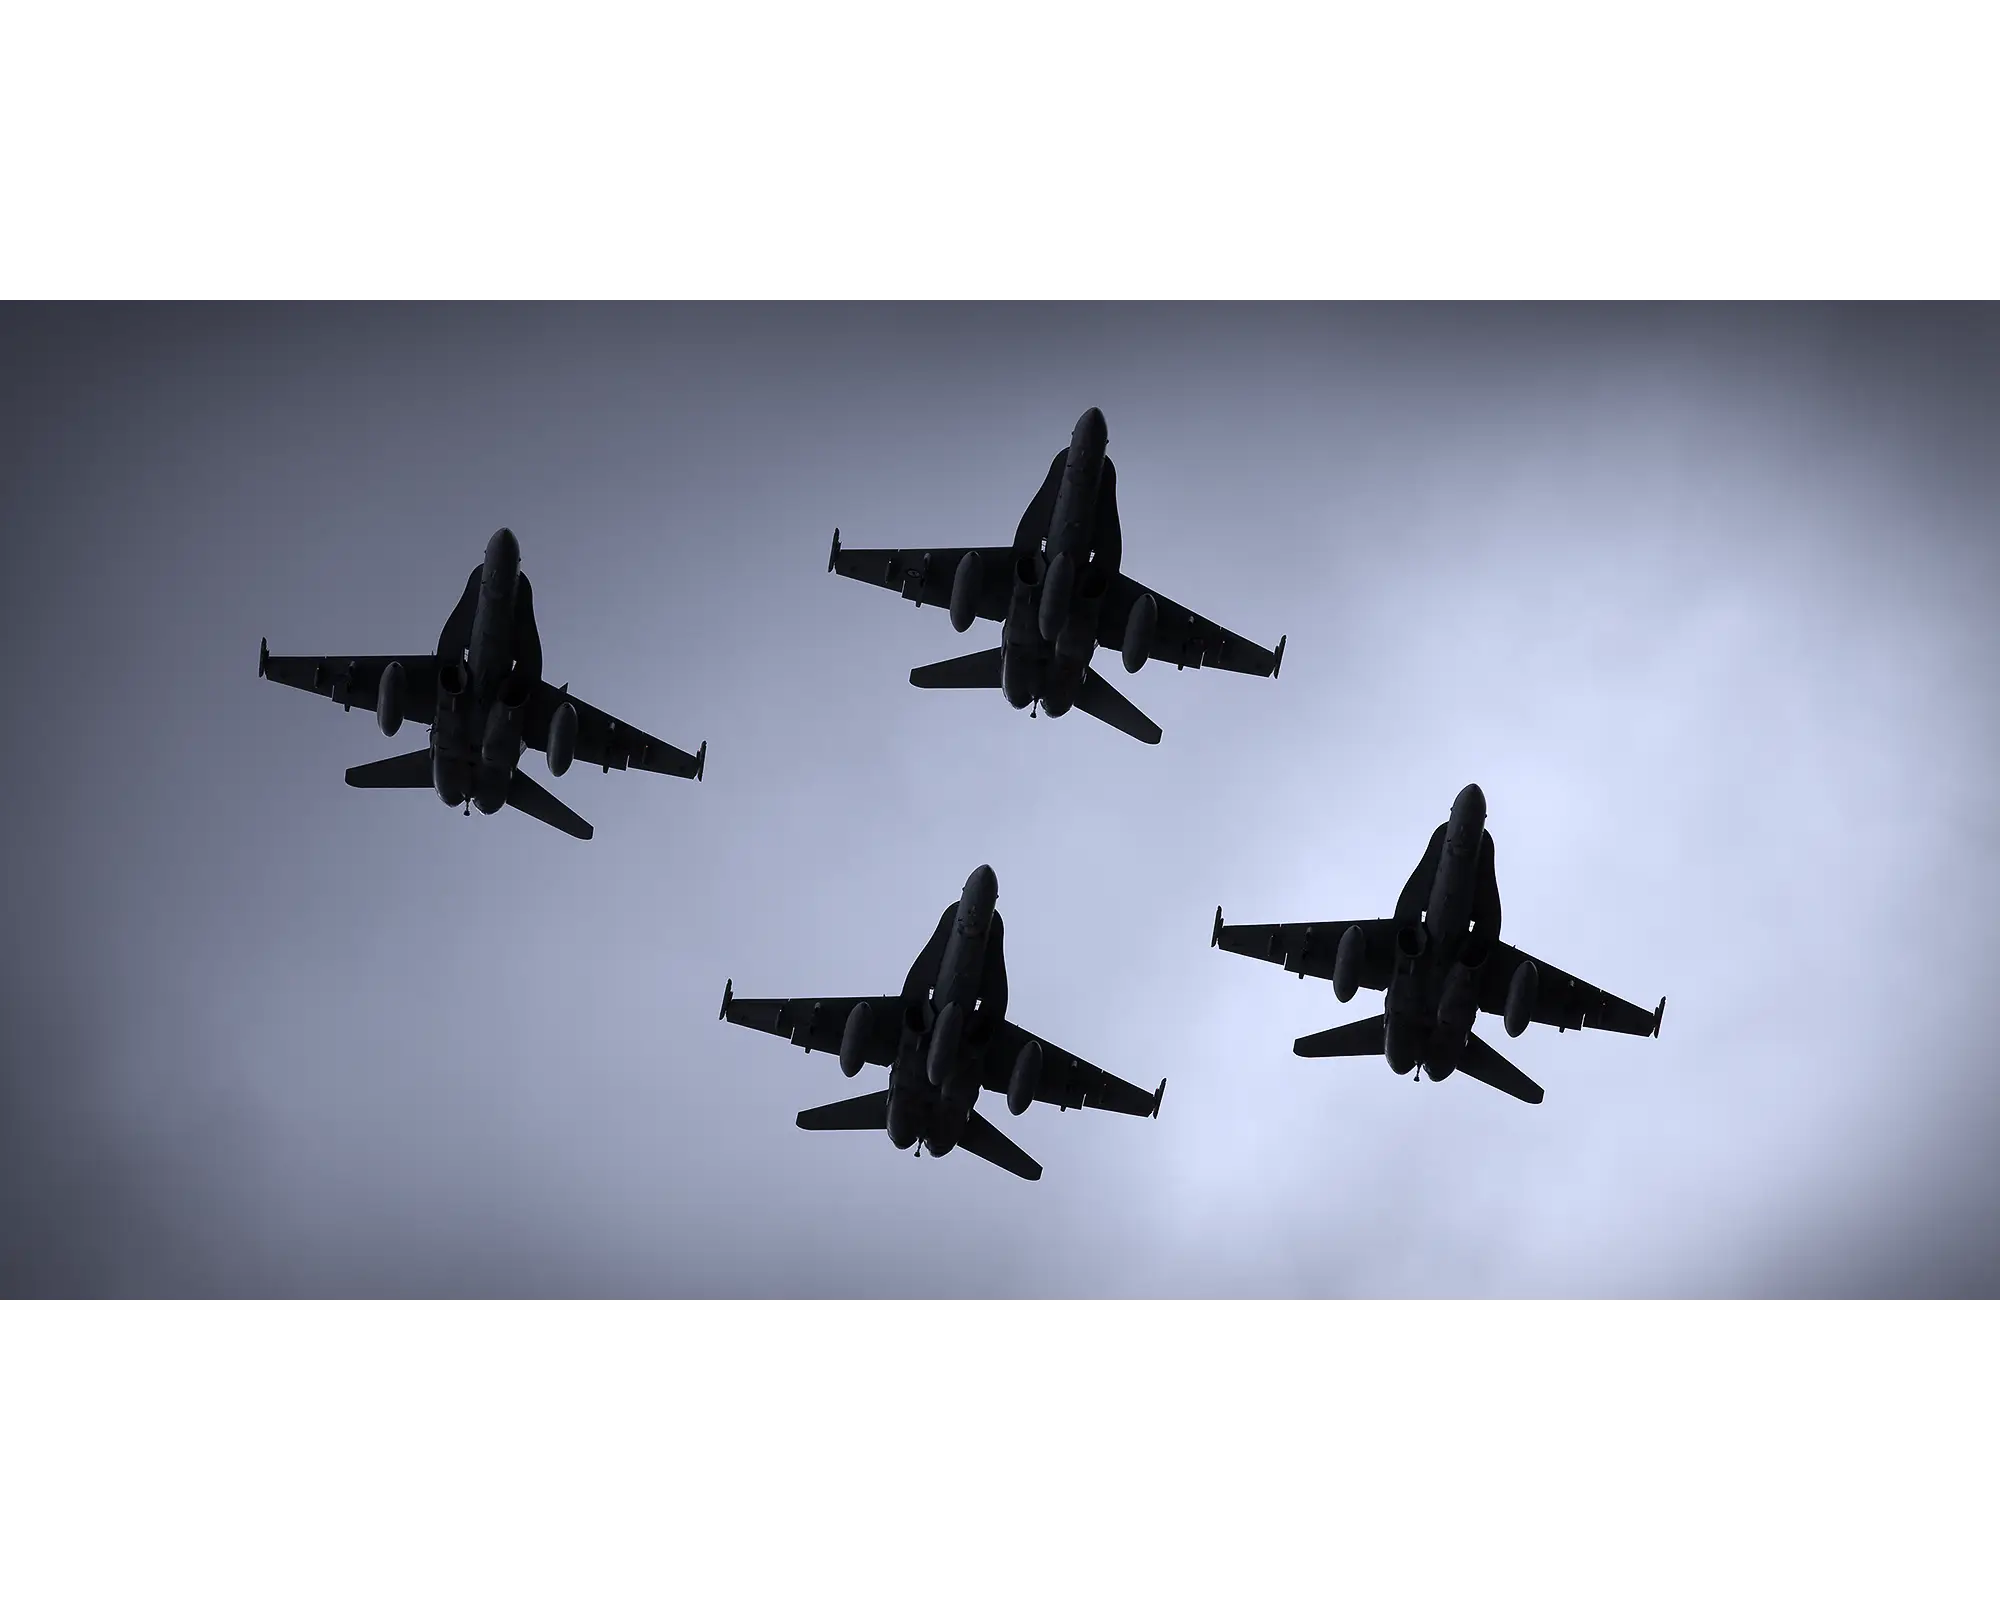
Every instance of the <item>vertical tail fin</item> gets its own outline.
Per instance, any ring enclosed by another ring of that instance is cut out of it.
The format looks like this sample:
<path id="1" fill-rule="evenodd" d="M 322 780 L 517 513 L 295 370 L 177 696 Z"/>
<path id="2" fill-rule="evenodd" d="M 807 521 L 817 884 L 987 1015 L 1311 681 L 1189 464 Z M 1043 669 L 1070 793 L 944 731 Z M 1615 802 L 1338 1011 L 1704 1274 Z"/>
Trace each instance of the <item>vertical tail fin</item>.
<path id="1" fill-rule="evenodd" d="M 920 688 L 998 689 L 1001 685 L 1001 649 L 997 647 L 916 668 L 910 672 L 910 683 Z"/>
<path id="2" fill-rule="evenodd" d="M 889 1092 L 885 1089 L 846 1100 L 802 1111 L 796 1118 L 797 1127 L 809 1131 L 886 1131 Z"/>
<path id="3" fill-rule="evenodd" d="M 517 768 L 511 776 L 505 803 L 582 841 L 593 838 L 592 826 Z"/>
<path id="4" fill-rule="evenodd" d="M 1465 1051 L 1458 1065 L 1458 1072 L 1530 1104 L 1540 1104 L 1544 1097 L 1544 1090 L 1475 1034 L 1468 1036 Z"/>
<path id="5" fill-rule="evenodd" d="M 1042 1174 L 1042 1167 L 975 1110 L 969 1114 L 965 1129 L 958 1142 L 958 1147 L 980 1157 L 1025 1180 L 1038 1181 Z"/>
<path id="6" fill-rule="evenodd" d="M 345 782 L 350 786 L 362 788 L 429 789 L 433 782 L 432 754 L 428 747 L 378 761 L 347 769 Z"/>
<path id="7" fill-rule="evenodd" d="M 1075 707 L 1146 744 L 1157 745 L 1161 739 L 1161 729 L 1096 671 L 1087 673 L 1074 699 Z"/>
<path id="8" fill-rule="evenodd" d="M 1370 1057 L 1384 1055 L 1386 1047 L 1386 1014 L 1342 1025 L 1297 1039 L 1294 1045 L 1294 1053 L 1302 1057 Z"/>

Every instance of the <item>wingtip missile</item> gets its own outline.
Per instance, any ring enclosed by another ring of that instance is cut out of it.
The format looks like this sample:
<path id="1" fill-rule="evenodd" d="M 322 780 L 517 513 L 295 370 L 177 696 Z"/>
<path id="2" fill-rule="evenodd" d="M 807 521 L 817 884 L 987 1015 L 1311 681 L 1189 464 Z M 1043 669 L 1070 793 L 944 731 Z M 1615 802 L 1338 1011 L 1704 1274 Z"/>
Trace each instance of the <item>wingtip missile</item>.
<path id="1" fill-rule="evenodd" d="M 1282 665 L 1288 636 L 1282 635 L 1274 651 L 1274 661 L 1271 675 L 1274 681 L 1278 678 Z"/>
<path id="2" fill-rule="evenodd" d="M 1659 1035 L 1666 1005 L 1666 997 L 1662 996 L 1653 1016 L 1653 1024 L 1650 1036 L 1657 1038 Z"/>
<path id="3" fill-rule="evenodd" d="M 834 571 L 836 561 L 841 549 L 840 532 L 837 526 L 834 532 L 828 558 L 827 567 L 828 572 Z"/>
<path id="4" fill-rule="evenodd" d="M 260 648 L 258 672 L 259 678 L 266 677 L 269 656 L 268 647 L 268 637 L 260 638 Z"/>
<path id="5" fill-rule="evenodd" d="M 733 979 L 726 979 L 725 988 L 718 1020 L 727 1020 L 727 1009 L 733 998 Z"/>
<path id="6" fill-rule="evenodd" d="M 1222 907 L 1218 905 L 1216 909 L 1211 938 L 1211 948 L 1218 947 L 1220 935 L 1224 928 L 1224 923 Z"/>
<path id="7" fill-rule="evenodd" d="M 694 779 L 698 782 L 702 780 L 705 768 L 706 744 L 705 739 L 699 747 L 695 759 Z"/>
<path id="8" fill-rule="evenodd" d="M 1158 1118 L 1165 1091 L 1167 1081 L 1164 1076 L 1153 1098 L 1153 1105 L 1149 1115 L 1153 1120 Z"/>

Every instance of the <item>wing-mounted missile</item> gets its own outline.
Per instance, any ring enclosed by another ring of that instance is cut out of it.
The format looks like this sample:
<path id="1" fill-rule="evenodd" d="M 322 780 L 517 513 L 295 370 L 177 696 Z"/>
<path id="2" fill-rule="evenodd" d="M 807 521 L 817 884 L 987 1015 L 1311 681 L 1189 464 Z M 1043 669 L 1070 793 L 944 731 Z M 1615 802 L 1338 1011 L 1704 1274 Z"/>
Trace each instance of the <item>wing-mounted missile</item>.
<path id="1" fill-rule="evenodd" d="M 872 1030 L 872 1008 L 865 1000 L 856 1004 L 850 1011 L 844 1027 L 839 1049 L 839 1063 L 842 1073 L 849 1078 L 855 1077 L 864 1063 L 864 1055 Z"/>
<path id="2" fill-rule="evenodd" d="M 1532 960 L 1524 959 L 1517 966 L 1510 980 L 1505 1005 L 1503 1021 L 1505 1030 L 1510 1037 L 1520 1037 L 1531 1021 L 1538 993 L 1539 981 L 1539 969 Z"/>
<path id="3" fill-rule="evenodd" d="M 469 743 L 475 731 L 467 725 L 474 711 L 469 697 L 470 674 L 462 659 L 448 658 L 439 662 L 435 723 L 441 748 Z"/>
<path id="4" fill-rule="evenodd" d="M 489 767 L 510 767 L 517 761 L 523 746 L 523 733 L 530 686 L 518 677 L 507 680 L 489 713 L 481 749 L 482 760 Z"/>
<path id="5" fill-rule="evenodd" d="M 566 699 L 556 709 L 550 720 L 546 753 L 548 770 L 553 777 L 561 777 L 571 765 L 574 757 L 578 730 L 578 719 L 574 703 Z"/>
<path id="6" fill-rule="evenodd" d="M 1393 1012 L 1385 1014 L 1383 1026 L 1383 1051 L 1393 1072 L 1400 1076 L 1408 1073 L 1417 1066 L 1420 1053 L 1420 1029 L 1409 1020 Z"/>
<path id="7" fill-rule="evenodd" d="M 1039 590 L 1046 577 L 1038 553 L 1028 552 L 1019 557 L 1014 565 L 1013 583 L 1007 616 L 1003 624 L 1003 643 L 1011 647 L 1030 644 L 1038 638 L 1037 610 Z"/>
<path id="8" fill-rule="evenodd" d="M 1657 1038 L 1659 1035 L 1666 1005 L 1666 997 L 1662 996 L 1653 1016 L 1653 1024 L 1650 1036 Z"/>
<path id="9" fill-rule="evenodd" d="M 1013 588 L 1003 629 L 1001 685 L 1006 700 L 1018 710 L 1033 703 L 1040 687 L 1040 660 L 1036 613 L 1038 589 L 1043 577 L 1039 556 L 1032 552 L 1022 555 L 1015 564 Z"/>
<path id="10" fill-rule="evenodd" d="M 384 735 L 393 736 L 400 728 L 404 719 L 402 699 L 405 680 L 404 669 L 399 661 L 391 661 L 384 668 L 379 682 L 376 712 L 378 726 Z"/>
<path id="11" fill-rule="evenodd" d="M 1336 950 L 1332 982 L 1336 999 L 1343 1004 L 1352 999 L 1359 987 L 1366 954 L 1366 941 L 1364 931 L 1358 926 L 1349 926 L 1342 935 Z"/>
<path id="12" fill-rule="evenodd" d="M 1010 1075 L 1007 1094 L 1007 1104 L 1011 1115 L 1020 1116 L 1032 1104 L 1041 1074 L 1043 1054 L 1039 1041 L 1030 1039 L 1018 1053 Z"/>
<path id="13" fill-rule="evenodd" d="M 911 1004 L 904 1011 L 895 1068 L 899 1073 L 915 1068 L 921 1054 L 923 1041 L 928 1025 L 928 1018 L 923 1004 Z"/>
<path id="14" fill-rule="evenodd" d="M 828 557 L 827 568 L 828 572 L 833 572 L 841 549 L 840 532 L 837 526 L 834 531 Z"/>
<path id="15" fill-rule="evenodd" d="M 1137 673 L 1148 660 L 1157 629 L 1158 615 L 1157 601 L 1150 592 L 1144 592 L 1133 605 L 1128 616 L 1122 644 L 1122 662 L 1128 674 Z"/>
<path id="16" fill-rule="evenodd" d="M 964 1031 L 964 1013 L 957 1001 L 946 1004 L 939 1014 L 932 1035 L 927 1064 L 927 1076 L 933 1086 L 942 1085 L 956 1062 Z"/>
<path id="17" fill-rule="evenodd" d="M 1406 922 L 1398 927 L 1395 934 L 1395 952 L 1398 972 L 1411 972 L 1427 946 L 1427 933 L 1420 922 Z"/>
<path id="18" fill-rule="evenodd" d="M 727 1020 L 729 1006 L 733 998 L 733 979 L 726 979 L 724 995 L 719 1013 L 719 1020 Z"/>
<path id="19" fill-rule="evenodd" d="M 913 1093 L 905 1089 L 899 1090 L 892 1079 L 886 1106 L 886 1130 L 893 1145 L 899 1150 L 906 1150 L 916 1143 L 922 1131 L 922 1109 Z"/>
<path id="20" fill-rule="evenodd" d="M 1149 1115 L 1153 1120 L 1158 1118 L 1167 1081 L 1164 1076 L 1154 1095 L 1152 1108 Z"/>
<path id="21" fill-rule="evenodd" d="M 1427 1072 L 1435 1081 L 1448 1077 L 1458 1064 L 1477 1012 L 1480 981 L 1488 954 L 1487 946 L 1475 940 L 1467 945 L 1460 960 L 1454 963 L 1446 976 L 1438 1008 L 1438 1015 L 1427 1060 Z"/>
<path id="22" fill-rule="evenodd" d="M 1065 622 L 1055 640 L 1055 657 L 1067 667 L 1087 663 L 1095 648 L 1099 615 L 1110 587 L 1110 573 L 1104 564 L 1094 561 L 1085 568 L 1077 581 Z"/>
<path id="23" fill-rule="evenodd" d="M 1038 620 L 1039 632 L 1044 640 L 1053 641 L 1058 638 L 1068 618 L 1075 579 L 1075 564 L 1067 551 L 1057 553 L 1050 561 L 1042 587 Z"/>
<path id="24" fill-rule="evenodd" d="M 949 613 L 954 630 L 962 633 L 968 630 L 975 618 L 983 583 L 982 564 L 977 550 L 967 550 L 955 571 L 951 593 Z"/>

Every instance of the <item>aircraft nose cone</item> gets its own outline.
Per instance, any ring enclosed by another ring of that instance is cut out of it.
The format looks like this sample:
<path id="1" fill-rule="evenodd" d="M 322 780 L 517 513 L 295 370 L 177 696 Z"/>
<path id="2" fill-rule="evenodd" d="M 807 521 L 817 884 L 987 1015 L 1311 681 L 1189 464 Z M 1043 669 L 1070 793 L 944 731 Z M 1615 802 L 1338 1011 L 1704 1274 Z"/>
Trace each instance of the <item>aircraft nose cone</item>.
<path id="1" fill-rule="evenodd" d="M 1476 783 L 1465 786 L 1455 798 L 1452 808 L 1452 821 L 1459 828 L 1483 828 L 1487 813 L 1486 799 L 1480 787 Z"/>
<path id="2" fill-rule="evenodd" d="M 969 877 L 965 886 L 965 897 L 976 906 L 988 909 L 997 902 L 997 876 L 991 866 L 982 864 Z"/>
<path id="3" fill-rule="evenodd" d="M 511 530 L 503 527 L 495 533 L 489 541 L 486 551 L 487 561 L 497 561 L 512 564 L 519 564 L 520 550 L 516 537 Z"/>
<path id="4" fill-rule="evenodd" d="M 1108 428 L 1103 413 L 1097 407 L 1091 407 L 1079 419 L 1073 431 L 1072 448 L 1096 453 L 1102 452 L 1108 442 Z"/>

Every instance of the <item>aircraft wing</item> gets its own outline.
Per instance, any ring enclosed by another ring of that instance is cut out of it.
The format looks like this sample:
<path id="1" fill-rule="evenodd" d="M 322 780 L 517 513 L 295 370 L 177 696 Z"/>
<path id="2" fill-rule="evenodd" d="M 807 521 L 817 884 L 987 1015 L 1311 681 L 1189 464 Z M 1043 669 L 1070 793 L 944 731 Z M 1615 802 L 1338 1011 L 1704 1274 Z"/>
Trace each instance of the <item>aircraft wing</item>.
<path id="1" fill-rule="evenodd" d="M 829 559 L 829 571 L 894 591 L 917 604 L 948 608 L 955 575 L 967 548 L 950 548 L 898 550 L 842 548 L 837 530 Z M 983 579 L 975 615 L 994 621 L 1004 621 L 1011 593 L 1014 552 L 1011 547 L 978 548 Z"/>
<path id="2" fill-rule="evenodd" d="M 259 677 L 327 697 L 347 709 L 358 707 L 371 712 L 376 709 L 382 673 L 392 661 L 399 662 L 403 671 L 402 710 L 404 719 L 428 725 L 434 718 L 437 695 L 437 662 L 434 654 L 399 656 L 272 656 L 266 646 L 260 646 Z"/>
<path id="3" fill-rule="evenodd" d="M 1656 1035 L 1663 1016 L 1665 1000 L 1653 1012 L 1603 991 L 1537 959 L 1538 974 L 1537 995 L 1530 1020 L 1562 1029 L 1592 1028 L 1643 1036 Z M 1522 962 L 1533 958 L 1506 943 L 1496 943 L 1481 980 L 1480 1010 L 1495 1015 L 1504 1015 L 1511 977 Z"/>
<path id="4" fill-rule="evenodd" d="M 1034 1100 L 1064 1108 L 1096 1108 L 1142 1117 L 1156 1116 L 1165 1082 L 1159 1092 L 1147 1092 L 1030 1033 L 1010 1021 L 1003 1021 L 988 1048 L 980 1087 L 1004 1095 L 1018 1054 L 1031 1039 L 1042 1046 L 1042 1065 Z"/>
<path id="5" fill-rule="evenodd" d="M 1332 980 L 1337 947 L 1349 926 L 1363 929 L 1364 956 L 1360 978 L 1362 988 L 1385 990 L 1394 972 L 1394 921 L 1387 919 L 1343 919 L 1299 924 L 1224 924 L 1219 906 L 1211 944 L 1230 952 L 1272 962 L 1300 975 Z"/>
<path id="6" fill-rule="evenodd" d="M 705 741 L 697 752 L 691 754 L 628 723 L 621 722 L 567 692 L 543 682 L 530 702 L 524 736 L 528 747 L 546 752 L 551 721 L 557 707 L 566 699 L 575 707 L 578 724 L 574 759 L 579 765 L 598 766 L 606 770 L 635 768 L 674 777 L 700 780 L 705 766 Z"/>
<path id="7" fill-rule="evenodd" d="M 1103 648 L 1122 651 L 1129 614 L 1142 595 L 1151 593 L 1157 608 L 1157 623 L 1147 659 L 1185 667 L 1214 667 L 1256 676 L 1275 677 L 1282 662 L 1284 639 L 1273 651 L 1240 636 L 1120 573 L 1106 597 L 1099 617 L 1098 642 Z"/>
<path id="8" fill-rule="evenodd" d="M 772 999 L 744 999 L 733 996 L 733 984 L 726 985 L 721 1019 L 783 1037 L 807 1050 L 837 1055 L 850 1010 L 865 999 L 872 1009 L 871 1035 L 864 1059 L 883 1066 L 893 1062 L 899 1041 L 905 1003 L 900 996 Z"/>

